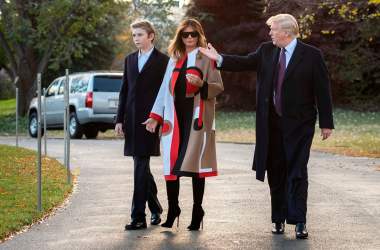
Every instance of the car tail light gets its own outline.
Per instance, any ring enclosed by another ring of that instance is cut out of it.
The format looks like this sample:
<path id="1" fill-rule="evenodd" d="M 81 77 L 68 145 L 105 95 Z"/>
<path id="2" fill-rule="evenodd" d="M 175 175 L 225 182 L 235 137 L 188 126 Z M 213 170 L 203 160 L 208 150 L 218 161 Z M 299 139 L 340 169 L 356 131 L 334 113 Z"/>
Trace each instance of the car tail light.
<path id="1" fill-rule="evenodd" d="M 93 106 L 93 92 L 87 92 L 85 102 L 85 106 L 88 108 L 92 108 Z"/>

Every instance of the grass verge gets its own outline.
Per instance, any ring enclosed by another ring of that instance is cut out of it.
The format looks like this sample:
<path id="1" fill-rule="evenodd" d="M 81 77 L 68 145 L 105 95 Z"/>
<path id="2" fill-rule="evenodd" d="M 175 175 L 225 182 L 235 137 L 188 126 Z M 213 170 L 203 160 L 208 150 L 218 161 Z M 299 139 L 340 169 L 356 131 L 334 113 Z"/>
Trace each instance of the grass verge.
<path id="1" fill-rule="evenodd" d="M 339 109 L 334 109 L 334 115 L 335 129 L 332 136 L 328 140 L 322 141 L 320 138 L 320 130 L 317 123 L 312 149 L 317 150 L 341 154 L 355 156 L 380 157 L 380 136 L 378 136 L 380 129 L 380 112 L 361 112 Z M 223 111 L 217 111 L 216 116 L 216 130 L 217 128 L 216 138 L 218 142 L 255 143 L 255 112 Z M 15 107 L 15 99 L 0 101 L 0 135 L 15 135 L 15 117 L 14 113 Z M 20 118 L 20 134 L 27 135 L 27 118 Z M 107 139 L 112 139 L 116 138 L 112 130 L 109 130 L 105 133 L 100 133 L 98 138 Z M 63 131 L 48 131 L 48 137 L 63 137 Z"/>
<path id="2" fill-rule="evenodd" d="M 334 109 L 334 116 L 335 128 L 332 135 L 329 139 L 322 141 L 320 135 L 320 130 L 317 123 L 313 142 L 312 149 L 316 150 L 336 153 L 345 155 L 373 157 L 380 158 L 380 136 L 378 135 L 380 130 L 380 112 L 361 112 L 338 109 Z M 256 117 L 254 112 L 237 112 L 217 112 L 216 119 L 217 141 L 228 142 L 255 143 L 255 121 Z"/>
<path id="3" fill-rule="evenodd" d="M 16 124 L 15 113 L 15 109 L 16 103 L 15 99 L 10 99 L 8 100 L 0 100 L 0 135 L 6 136 L 11 135 L 15 135 L 16 131 L 15 130 Z M 26 117 L 19 117 L 19 134 L 22 135 L 26 135 L 27 133 L 27 127 L 28 121 Z"/>
<path id="4" fill-rule="evenodd" d="M 66 170 L 57 160 L 45 157 L 42 161 L 42 203 L 43 207 L 42 212 L 37 212 L 37 181 L 36 152 L 26 149 L 0 145 L 0 238 L 0 242 L 9 236 L 14 232 L 21 230 L 24 226 L 29 225 L 39 220 L 45 216 L 56 206 L 62 203 L 72 190 L 72 185 L 67 184 L 67 174 Z"/>

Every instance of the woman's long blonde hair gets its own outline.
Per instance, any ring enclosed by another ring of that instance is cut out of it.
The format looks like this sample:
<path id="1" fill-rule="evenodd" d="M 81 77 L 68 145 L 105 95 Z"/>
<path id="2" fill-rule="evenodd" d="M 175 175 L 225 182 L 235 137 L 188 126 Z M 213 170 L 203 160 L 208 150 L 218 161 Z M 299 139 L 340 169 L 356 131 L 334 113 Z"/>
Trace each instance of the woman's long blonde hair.
<path id="1" fill-rule="evenodd" d="M 181 22 L 177 28 L 176 32 L 173 39 L 171 41 L 168 48 L 168 52 L 170 56 L 176 59 L 180 58 L 186 54 L 186 49 L 184 44 L 182 40 L 181 34 L 183 30 L 190 26 L 191 27 L 196 31 L 197 31 L 199 35 L 198 38 L 197 47 L 206 47 L 207 43 L 203 28 L 199 21 L 195 19 L 191 18 L 190 19 L 186 19 Z"/>

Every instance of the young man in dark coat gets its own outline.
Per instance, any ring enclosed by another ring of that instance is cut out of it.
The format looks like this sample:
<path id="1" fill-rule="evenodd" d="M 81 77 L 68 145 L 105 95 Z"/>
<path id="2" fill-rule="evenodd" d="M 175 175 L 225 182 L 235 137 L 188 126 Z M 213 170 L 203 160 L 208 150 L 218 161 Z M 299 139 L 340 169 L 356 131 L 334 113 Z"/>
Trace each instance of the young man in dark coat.
<path id="1" fill-rule="evenodd" d="M 218 62 L 218 66 L 223 70 L 232 71 L 240 71 L 253 70 L 257 72 L 256 99 L 257 104 L 256 117 L 256 145 L 253 166 L 258 180 L 264 181 L 265 171 L 267 171 L 271 197 L 272 221 L 273 225 L 272 232 L 276 234 L 284 233 L 285 222 L 295 225 L 296 238 L 304 239 L 308 237 L 306 226 L 307 198 L 308 190 L 308 176 L 307 165 L 314 133 L 316 120 L 318 113 L 322 139 L 327 139 L 331 134 L 334 127 L 333 122 L 331 92 L 327 69 L 320 50 L 304 43 L 297 39 L 299 35 L 299 28 L 296 19 L 288 14 L 279 14 L 268 19 L 267 23 L 270 28 L 271 42 L 263 43 L 256 51 L 245 56 L 221 55 L 210 45 L 207 49 L 200 49 L 204 54 Z"/>
<path id="2" fill-rule="evenodd" d="M 125 59 L 123 81 L 119 96 L 119 102 L 115 130 L 117 134 L 125 136 L 124 156 L 133 156 L 134 162 L 134 188 L 131 213 L 131 223 L 125 226 L 125 230 L 130 230 L 143 229 L 147 227 L 146 220 L 145 207 L 147 201 L 151 214 L 151 225 L 158 225 L 161 221 L 162 208 L 157 196 L 157 188 L 153 177 L 150 170 L 150 156 L 159 156 L 160 154 L 158 129 L 155 133 L 149 133 L 142 124 L 148 117 L 154 103 L 162 82 L 166 67 L 169 58 L 154 47 L 153 42 L 155 36 L 155 32 L 151 23 L 142 19 L 131 24 L 133 40 L 138 50 L 128 55 Z"/>

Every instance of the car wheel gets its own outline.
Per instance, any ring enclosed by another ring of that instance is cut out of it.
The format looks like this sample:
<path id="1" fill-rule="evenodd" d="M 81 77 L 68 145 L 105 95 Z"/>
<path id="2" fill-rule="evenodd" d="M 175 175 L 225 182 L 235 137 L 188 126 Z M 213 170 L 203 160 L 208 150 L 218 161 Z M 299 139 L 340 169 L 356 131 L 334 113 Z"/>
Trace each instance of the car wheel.
<path id="1" fill-rule="evenodd" d="M 85 135 L 87 139 L 96 139 L 97 136 L 99 131 L 98 130 L 93 128 L 90 128 L 85 131 Z"/>
<path id="2" fill-rule="evenodd" d="M 38 119 L 37 114 L 36 112 L 32 112 L 29 116 L 28 129 L 29 135 L 33 138 L 37 138 L 38 134 Z M 41 128 L 41 136 L 43 136 L 44 132 L 43 128 Z"/>
<path id="3" fill-rule="evenodd" d="M 75 112 L 71 112 L 70 114 L 69 121 L 69 128 L 70 138 L 75 139 L 81 139 L 83 135 L 82 127 L 78 121 L 77 116 Z"/>

